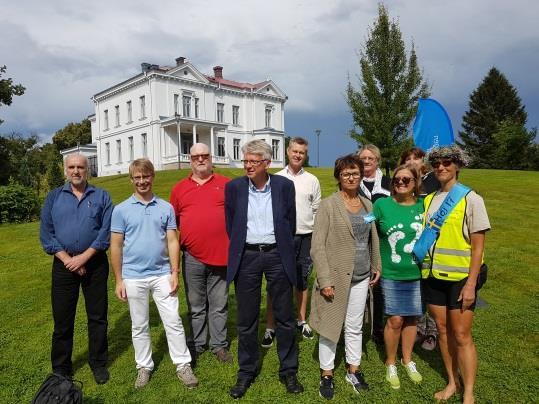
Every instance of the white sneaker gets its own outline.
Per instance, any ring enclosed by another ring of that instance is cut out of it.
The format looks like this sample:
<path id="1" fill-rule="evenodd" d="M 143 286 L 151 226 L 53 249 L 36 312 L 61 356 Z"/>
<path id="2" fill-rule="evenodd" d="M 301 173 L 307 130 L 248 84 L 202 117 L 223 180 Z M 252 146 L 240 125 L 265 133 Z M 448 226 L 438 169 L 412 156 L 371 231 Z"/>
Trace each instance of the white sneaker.
<path id="1" fill-rule="evenodd" d="M 137 377 L 134 386 L 136 388 L 142 388 L 147 385 L 149 381 L 151 376 L 151 372 L 149 369 L 143 368 L 139 368 L 137 373 Z"/>
<path id="2" fill-rule="evenodd" d="M 411 379 L 411 381 L 417 384 L 421 383 L 422 379 L 423 379 L 421 374 L 417 371 L 415 362 L 411 361 L 407 364 L 405 365 L 401 358 L 401 363 L 404 367 L 405 368 L 409 378 Z"/>
<path id="3" fill-rule="evenodd" d="M 191 364 L 186 364 L 182 366 L 179 366 L 177 369 L 176 374 L 179 380 L 183 382 L 185 386 L 191 389 L 191 388 L 195 388 L 198 384 L 199 382 L 197 378 L 194 374 L 190 365 Z"/>

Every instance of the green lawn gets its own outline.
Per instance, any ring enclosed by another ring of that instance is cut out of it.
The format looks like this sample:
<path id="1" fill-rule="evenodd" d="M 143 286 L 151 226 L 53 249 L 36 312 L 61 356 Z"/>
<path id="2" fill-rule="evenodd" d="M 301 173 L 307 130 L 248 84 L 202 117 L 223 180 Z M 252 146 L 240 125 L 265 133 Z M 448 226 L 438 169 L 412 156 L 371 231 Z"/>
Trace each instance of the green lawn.
<path id="1" fill-rule="evenodd" d="M 539 226 L 539 217 L 534 209 L 539 201 L 539 172 L 468 170 L 462 173 L 462 182 L 476 189 L 485 199 L 493 230 L 487 236 L 486 261 L 490 266 L 489 279 L 480 295 L 488 304 L 487 308 L 477 309 L 474 334 L 480 358 L 476 395 L 478 403 L 522 403 L 537 402 L 539 395 L 538 371 L 539 325 L 538 306 L 539 284 L 537 266 L 539 243 L 533 233 Z M 38 238 L 38 222 L 29 224 L 0 226 L 0 306 L 2 310 L 0 326 L 0 403 L 29 402 L 50 368 L 49 354 L 52 323 L 50 304 L 50 258 L 41 251 Z M 229 402 L 228 389 L 235 381 L 236 364 L 229 366 L 217 363 L 209 352 L 202 356 L 195 371 L 202 383 L 196 390 L 187 391 L 174 376 L 174 368 L 167 354 L 166 339 L 155 308 L 151 312 L 152 332 L 156 370 L 147 388 L 136 392 L 133 386 L 135 375 L 134 357 L 130 336 L 130 322 L 127 306 L 114 297 L 114 284 L 112 278 L 109 284 L 109 329 L 111 382 L 102 386 L 96 386 L 86 360 L 87 352 L 86 322 L 82 298 L 77 318 L 74 353 L 75 378 L 84 382 L 85 401 L 91 403 L 166 403 L 187 400 L 191 402 Z M 434 391 L 444 386 L 442 363 L 438 352 L 426 352 L 416 348 L 415 359 L 425 381 L 419 386 L 411 385 L 400 367 L 401 391 L 392 391 L 384 381 L 383 355 L 367 337 L 362 365 L 371 389 L 359 398 L 343 380 L 344 370 L 342 351 L 338 354 L 336 388 L 336 400 L 395 403 L 430 402 Z M 243 402 L 293 402 L 310 403 L 318 400 L 318 380 L 317 340 L 300 342 L 300 376 L 306 392 L 298 396 L 287 395 L 277 379 L 278 364 L 275 347 L 262 352 L 262 372 L 244 398 Z M 93 183 L 110 191 L 116 204 L 132 192 L 126 175 L 93 180 Z M 157 173 L 155 192 L 167 200 L 173 183 L 188 173 L 184 170 Z M 311 169 L 321 180 L 324 197 L 336 190 L 331 169 Z M 229 335 L 233 353 L 237 350 L 234 291 L 232 287 L 230 294 Z M 241 175 L 240 170 L 219 170 L 227 176 Z M 185 319 L 185 298 L 181 288 L 181 315 Z"/>

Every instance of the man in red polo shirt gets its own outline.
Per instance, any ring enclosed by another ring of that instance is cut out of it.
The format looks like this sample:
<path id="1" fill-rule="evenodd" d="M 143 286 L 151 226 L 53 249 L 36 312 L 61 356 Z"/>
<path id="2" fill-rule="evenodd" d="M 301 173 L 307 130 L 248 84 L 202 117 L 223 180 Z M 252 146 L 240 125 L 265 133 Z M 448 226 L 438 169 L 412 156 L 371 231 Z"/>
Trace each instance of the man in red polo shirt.
<path id="1" fill-rule="evenodd" d="M 190 156 L 192 172 L 188 177 L 178 182 L 172 190 L 170 201 L 175 211 L 177 223 L 180 234 L 180 242 L 183 253 L 182 263 L 189 311 L 189 318 L 195 350 L 195 358 L 207 349 L 208 333 L 209 329 L 209 347 L 219 361 L 226 363 L 232 362 L 232 357 L 228 350 L 227 334 L 228 292 L 226 281 L 226 270 L 229 242 L 225 226 L 224 199 L 224 188 L 229 179 L 213 172 L 211 154 L 207 145 L 197 142 L 190 150 Z"/>

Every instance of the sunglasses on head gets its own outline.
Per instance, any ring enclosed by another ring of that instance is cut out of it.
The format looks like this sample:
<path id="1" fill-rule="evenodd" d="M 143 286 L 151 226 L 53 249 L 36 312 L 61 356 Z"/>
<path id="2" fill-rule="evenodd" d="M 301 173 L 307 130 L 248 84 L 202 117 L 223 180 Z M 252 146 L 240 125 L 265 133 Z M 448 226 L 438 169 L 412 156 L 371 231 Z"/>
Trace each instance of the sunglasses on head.
<path id="1" fill-rule="evenodd" d="M 393 180 L 394 184 L 396 184 L 401 183 L 405 185 L 409 185 L 411 181 L 414 181 L 414 178 L 408 177 L 394 177 Z"/>
<path id="2" fill-rule="evenodd" d="M 444 167 L 448 167 L 454 162 L 451 160 L 440 160 L 436 161 L 431 164 L 433 168 L 437 168 L 441 165 Z"/>

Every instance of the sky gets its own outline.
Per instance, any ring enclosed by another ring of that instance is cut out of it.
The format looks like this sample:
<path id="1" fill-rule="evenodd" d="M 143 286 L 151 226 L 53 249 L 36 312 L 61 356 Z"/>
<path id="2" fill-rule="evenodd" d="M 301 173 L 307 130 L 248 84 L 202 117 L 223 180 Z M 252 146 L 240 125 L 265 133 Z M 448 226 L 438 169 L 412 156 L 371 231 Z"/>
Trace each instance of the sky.
<path id="1" fill-rule="evenodd" d="M 173 66 L 176 57 L 185 56 L 203 73 L 211 74 L 214 65 L 222 65 L 224 77 L 235 81 L 258 82 L 270 78 L 289 96 L 285 106 L 285 130 L 288 135 L 306 137 L 310 142 L 311 164 L 316 165 L 319 150 L 321 166 L 332 166 L 336 157 L 354 151 L 358 145 L 347 135 L 354 124 L 344 94 L 349 79 L 357 86 L 359 54 L 378 13 L 376 1 L 354 0 L 229 0 L 183 0 L 151 2 L 136 0 L 94 1 L 58 0 L 50 1 L 34 0 L 14 1 L 0 0 L 0 65 L 7 65 L 8 71 L 4 74 L 27 88 L 23 97 L 15 97 L 12 105 L 0 107 L 0 133 L 38 134 L 44 142 L 50 141 L 53 133 L 70 122 L 78 122 L 95 112 L 90 96 L 138 73 L 142 62 Z M 414 45 L 423 74 L 431 86 L 431 96 L 443 104 L 450 115 L 455 133 L 461 129 L 462 116 L 467 109 L 470 94 L 481 82 L 492 66 L 498 68 L 516 88 L 528 113 L 528 128 L 539 127 L 539 29 L 537 25 L 539 2 L 532 0 L 399 0 L 384 2 L 391 18 L 397 20 L 407 47 Z M 315 132 L 321 130 L 318 144 Z"/>

